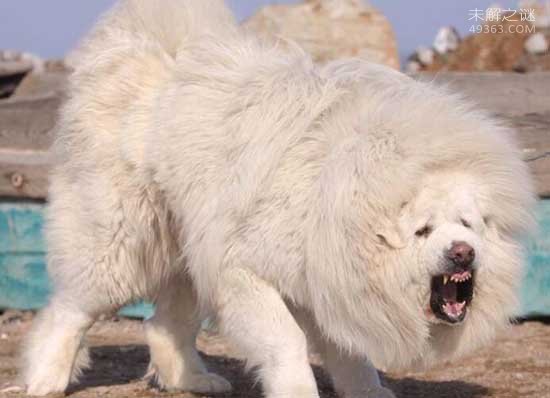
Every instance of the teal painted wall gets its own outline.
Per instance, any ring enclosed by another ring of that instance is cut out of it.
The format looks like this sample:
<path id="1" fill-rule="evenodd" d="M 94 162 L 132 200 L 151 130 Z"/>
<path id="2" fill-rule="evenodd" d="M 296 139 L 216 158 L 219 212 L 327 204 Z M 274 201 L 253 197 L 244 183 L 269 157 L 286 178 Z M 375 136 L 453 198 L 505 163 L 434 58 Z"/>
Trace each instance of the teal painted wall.
<path id="1" fill-rule="evenodd" d="M 525 276 L 521 293 L 522 313 L 528 315 L 550 315 L 550 199 L 540 200 L 537 212 L 537 216 L 538 228 L 533 239 L 529 240 L 526 245 L 528 256 L 528 265 L 527 272 Z"/>
<path id="2" fill-rule="evenodd" d="M 8 202 L 0 202 L 0 308 L 34 309 L 39 308 L 46 303 L 50 286 L 45 269 L 45 246 L 42 233 L 44 205 L 40 203 Z M 539 205 L 538 213 L 539 229 L 535 238 L 527 242 L 529 265 L 521 293 L 522 303 L 522 315 L 550 315 L 550 200 L 542 200 Z M 153 310 L 151 305 L 143 303 L 123 309 L 122 314 L 129 316 L 150 316 Z"/>
<path id="3" fill-rule="evenodd" d="M 0 308 L 31 309 L 38 309 L 46 304 L 50 289 L 45 264 L 45 245 L 42 232 L 44 217 L 44 205 L 39 203 L 9 202 L 0 202 Z M 153 306 L 147 303 L 141 303 L 124 308 L 120 313 L 126 316 L 147 317 L 153 314 Z"/>

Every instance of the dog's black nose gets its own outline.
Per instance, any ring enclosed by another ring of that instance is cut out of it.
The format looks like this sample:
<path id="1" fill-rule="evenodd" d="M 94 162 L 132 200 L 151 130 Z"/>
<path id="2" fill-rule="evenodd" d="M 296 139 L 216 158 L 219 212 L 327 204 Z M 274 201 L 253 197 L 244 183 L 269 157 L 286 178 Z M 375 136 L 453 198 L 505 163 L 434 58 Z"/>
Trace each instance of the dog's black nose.
<path id="1" fill-rule="evenodd" d="M 467 268 L 471 265 L 475 258 L 475 251 L 470 245 L 465 242 L 459 241 L 461 242 L 453 242 L 452 246 L 448 251 L 447 256 L 455 265 L 463 268 Z"/>

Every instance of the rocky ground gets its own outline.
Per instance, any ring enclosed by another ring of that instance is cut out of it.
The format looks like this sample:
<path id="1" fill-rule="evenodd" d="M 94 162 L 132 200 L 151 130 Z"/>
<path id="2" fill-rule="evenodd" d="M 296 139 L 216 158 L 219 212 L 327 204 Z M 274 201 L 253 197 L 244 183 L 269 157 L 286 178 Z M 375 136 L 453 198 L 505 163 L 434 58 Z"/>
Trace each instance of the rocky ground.
<path id="1" fill-rule="evenodd" d="M 417 373 L 386 374 L 383 382 L 394 390 L 399 397 L 434 398 L 452 397 L 465 398 L 496 397 L 500 398 L 531 397 L 541 398 L 550 396 L 550 323 L 530 321 L 515 326 L 490 347 L 464 360 L 443 364 L 429 372 Z M 101 321 L 94 326 L 88 338 L 94 363 L 92 369 L 86 372 L 80 384 L 71 386 L 68 396 L 76 398 L 109 397 L 166 397 L 189 398 L 200 396 L 186 393 L 163 393 L 149 386 L 143 378 L 148 364 L 148 352 L 144 342 L 140 322 L 123 319 Z M 234 393 L 220 396 L 228 398 L 261 397 L 261 389 L 251 374 L 245 374 L 242 361 L 236 351 L 222 338 L 213 334 L 205 332 L 199 336 L 198 344 L 210 369 L 233 381 Z M 22 336 L 29 326 L 33 315 L 26 313 L 6 312 L 0 318 L 0 398 L 17 398 L 25 396 L 20 392 L 13 392 L 13 382 L 16 376 L 16 359 Z M 336 397 L 317 357 L 312 355 L 312 361 L 320 389 L 322 398 L 332 398 Z"/>

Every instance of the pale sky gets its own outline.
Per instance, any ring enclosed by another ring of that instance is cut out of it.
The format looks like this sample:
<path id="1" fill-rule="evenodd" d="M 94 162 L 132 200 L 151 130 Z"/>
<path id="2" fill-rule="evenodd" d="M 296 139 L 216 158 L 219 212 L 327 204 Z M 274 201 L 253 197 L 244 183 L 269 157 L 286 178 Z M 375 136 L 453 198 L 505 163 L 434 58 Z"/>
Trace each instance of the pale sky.
<path id="1" fill-rule="evenodd" d="M 14 49 L 32 52 L 46 58 L 61 57 L 77 43 L 79 38 L 90 28 L 97 16 L 107 9 L 116 0 L 0 0 L 0 49 Z M 391 22 L 397 35 L 400 52 L 402 58 L 408 55 L 419 45 L 431 45 L 433 38 L 439 27 L 446 25 L 452 25 L 465 34 L 471 24 L 469 11 L 475 9 L 485 9 L 494 4 L 494 0 L 371 0 L 369 1 L 385 14 Z M 261 6 L 270 3 L 293 3 L 297 1 L 289 0 L 227 0 L 240 20 L 246 18 Z M 502 0 L 497 3 L 506 8 L 516 6 L 517 2 L 513 0 Z"/>

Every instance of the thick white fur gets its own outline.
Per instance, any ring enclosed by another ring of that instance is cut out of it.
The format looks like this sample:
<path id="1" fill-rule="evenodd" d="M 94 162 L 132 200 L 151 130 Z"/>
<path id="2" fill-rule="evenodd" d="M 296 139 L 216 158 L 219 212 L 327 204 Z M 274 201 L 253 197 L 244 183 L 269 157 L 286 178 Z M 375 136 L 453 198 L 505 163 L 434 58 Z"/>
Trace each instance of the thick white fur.
<path id="1" fill-rule="evenodd" d="M 120 3 L 102 19 L 74 57 L 69 101 L 62 108 L 56 149 L 59 161 L 52 175 L 48 226 L 49 270 L 56 291 L 28 338 L 23 375 L 31 396 L 64 390 L 87 356 L 77 356 L 83 334 L 100 313 L 109 312 L 142 297 L 156 301 L 158 310 L 146 328 L 152 352 L 152 367 L 163 387 L 208 393 L 229 390 L 228 381 L 207 372 L 195 350 L 194 341 L 202 316 L 215 315 L 223 332 L 239 346 L 258 370 L 268 397 L 318 397 L 306 352 L 306 334 L 318 343 L 338 390 L 348 397 L 384 397 L 392 394 L 381 386 L 372 364 L 386 368 L 428 365 L 462 355 L 489 341 L 513 312 L 521 268 L 520 236 L 529 225 L 533 196 L 531 182 L 510 131 L 459 98 L 429 84 L 417 82 L 397 72 L 358 60 L 341 61 L 319 68 L 300 50 L 290 54 L 262 44 L 238 29 L 224 5 L 211 0 L 128 0 Z M 431 275 L 441 272 L 443 252 L 455 240 L 467 240 L 476 250 L 476 291 L 467 319 L 455 328 L 435 321 L 426 313 Z M 423 241 L 414 235 L 414 230 L 429 220 L 435 231 Z M 461 225 L 461 217 L 469 218 L 471 230 Z"/>

